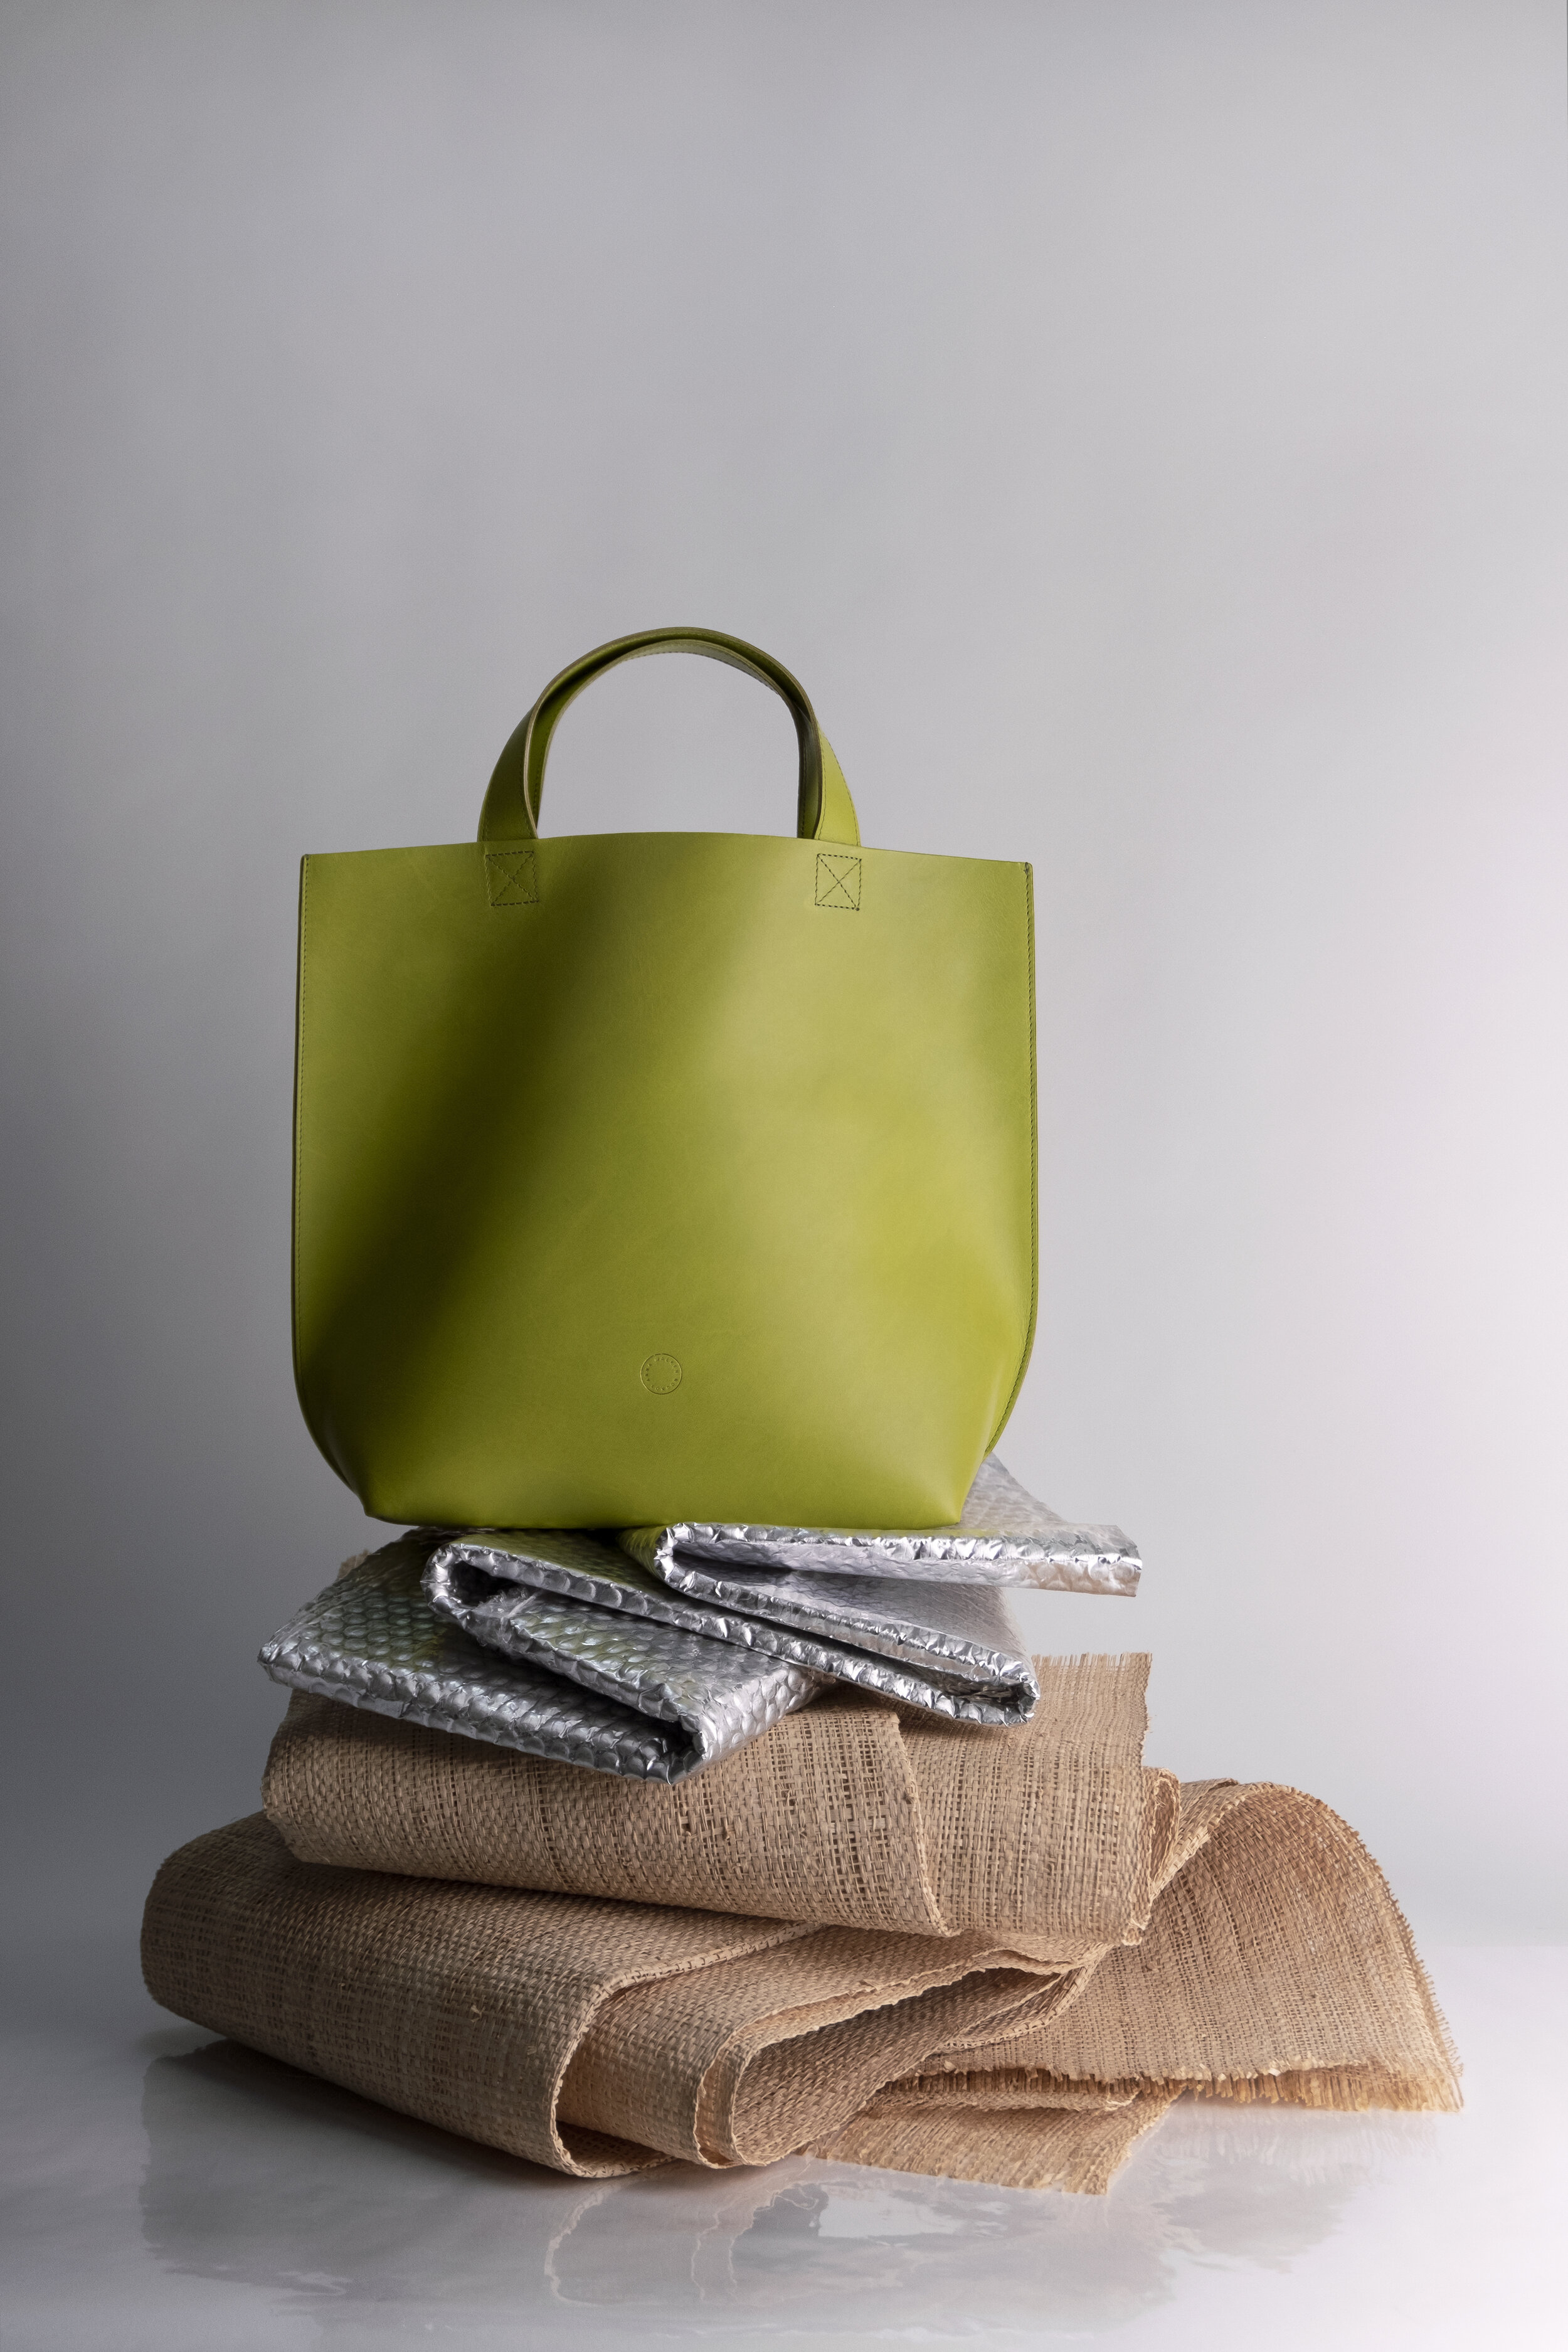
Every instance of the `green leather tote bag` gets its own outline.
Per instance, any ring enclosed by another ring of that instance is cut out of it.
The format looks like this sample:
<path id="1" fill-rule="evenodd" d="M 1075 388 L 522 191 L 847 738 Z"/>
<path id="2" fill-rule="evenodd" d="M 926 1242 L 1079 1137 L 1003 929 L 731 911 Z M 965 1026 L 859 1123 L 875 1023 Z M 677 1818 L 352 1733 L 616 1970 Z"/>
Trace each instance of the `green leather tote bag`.
<path id="1" fill-rule="evenodd" d="M 554 678 L 500 754 L 473 844 L 307 856 L 300 904 L 293 1328 L 299 1396 L 320 1450 L 376 1517 L 463 1526 L 617 1527 L 700 1519 L 853 1528 L 951 1524 L 1016 1398 L 1033 1338 L 1036 1259 L 1032 879 L 1026 865 L 864 848 L 845 781 L 801 686 L 766 653 L 713 631 L 668 628 L 602 646 Z M 799 735 L 798 823 L 795 838 L 662 832 L 541 838 L 537 819 L 552 730 L 575 695 L 615 663 L 667 650 L 702 654 L 742 669 L 785 700 Z"/>

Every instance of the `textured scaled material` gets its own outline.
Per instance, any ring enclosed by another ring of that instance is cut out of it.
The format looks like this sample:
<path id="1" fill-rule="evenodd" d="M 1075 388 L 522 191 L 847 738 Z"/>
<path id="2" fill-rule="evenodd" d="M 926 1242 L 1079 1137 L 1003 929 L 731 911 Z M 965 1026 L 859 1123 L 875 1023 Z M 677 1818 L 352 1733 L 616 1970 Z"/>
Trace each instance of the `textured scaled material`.
<path id="1" fill-rule="evenodd" d="M 1038 1659 L 1041 1700 L 1031 1723 L 1015 1733 L 978 1732 L 838 1686 L 679 1790 L 610 1779 L 296 1695 L 274 1739 L 262 1788 L 265 1811 L 300 1859 L 455 1880 L 939 1937 L 974 1928 L 1006 1936 L 1021 1951 L 1062 1964 L 1083 1961 L 1144 1913 L 1178 1799 L 1172 1776 L 1142 1767 L 1146 1657 Z"/>
<path id="2" fill-rule="evenodd" d="M 1053 1914 L 1027 1949 L 1008 1929 L 915 1934 L 768 1920 L 732 1913 L 429 1880 L 300 1860 L 262 1815 L 196 1840 L 165 1863 L 148 1898 L 142 1962 L 153 1997 L 184 2016 L 425 2120 L 581 2176 L 624 2174 L 671 2158 L 716 2167 L 765 2162 L 800 2148 L 880 2166 L 1029 2186 L 1102 2190 L 1124 2153 L 1179 2092 L 1341 2107 L 1455 2107 L 1456 2060 L 1403 1919 L 1361 1842 L 1324 1806 L 1290 1790 L 1202 1783 L 1152 1806 L 1142 1769 L 1121 1743 L 1121 1762 L 1058 1807 L 1041 1877 L 1054 1880 Z M 1100 1712 L 1131 1725 L 1142 1718 L 1142 1681 L 1100 1660 L 1116 1688 Z M 948 1741 L 993 1748 L 1030 1736 L 944 1726 Z M 1102 1856 L 1137 1845 L 1148 1864 L 1106 1879 Z M 984 1869 L 1003 1889 L 1006 1864 L 998 1841 Z"/>
<path id="3" fill-rule="evenodd" d="M 1027 1720 L 1039 1696 L 1033 1671 L 1002 1590 L 971 1583 L 902 1582 L 785 1570 L 729 1569 L 673 1555 L 656 1576 L 619 1544 L 569 1530 L 485 1533 L 441 1538 L 431 1552 L 426 1584 L 433 1606 L 492 1650 L 574 1670 L 566 1661 L 590 1624 L 597 1654 L 616 1643 L 615 1626 L 627 1617 L 639 1622 L 642 1651 L 658 1659 L 666 1641 L 684 1646 L 693 1636 L 756 1657 L 769 1656 L 957 1719 L 1001 1727 Z"/>
<path id="4" fill-rule="evenodd" d="M 418 1531 L 384 1549 L 309 1604 L 261 1649 L 261 1664 L 280 1683 L 409 1721 L 634 1780 L 678 1780 L 733 1751 L 835 1680 L 961 1721 L 1005 1728 L 1028 1720 L 1038 1696 L 1032 1670 L 999 1583 L 1026 1581 L 1100 1593 L 1132 1593 L 1142 1562 L 1119 1529 L 1072 1526 L 1029 1496 L 993 1455 L 984 1463 L 955 1528 L 901 1533 L 685 1524 L 602 1537 L 571 1530 Z"/>
<path id="5" fill-rule="evenodd" d="M 679 1779 L 741 1746 L 823 1687 L 821 1678 L 800 1665 L 641 1620 L 536 1594 L 535 1647 L 500 1656 L 432 1610 L 422 1584 L 428 1543 L 406 1537 L 352 1566 L 263 1646 L 259 1660 L 273 1678 L 300 1691 L 599 1772 L 667 1781 Z"/>
<path id="6" fill-rule="evenodd" d="M 1116 1527 L 1071 1524 L 1028 1494 L 994 1454 L 982 1463 L 957 1524 L 921 1530 L 823 1529 L 703 1522 L 628 1530 L 620 1542 L 662 1579 L 688 1591 L 680 1571 L 689 1563 L 717 1561 L 738 1567 L 786 1568 L 865 1578 L 901 1578 L 953 1582 L 1029 1584 L 1047 1589 L 1131 1597 L 1136 1592 L 1142 1565 L 1137 1547 Z"/>

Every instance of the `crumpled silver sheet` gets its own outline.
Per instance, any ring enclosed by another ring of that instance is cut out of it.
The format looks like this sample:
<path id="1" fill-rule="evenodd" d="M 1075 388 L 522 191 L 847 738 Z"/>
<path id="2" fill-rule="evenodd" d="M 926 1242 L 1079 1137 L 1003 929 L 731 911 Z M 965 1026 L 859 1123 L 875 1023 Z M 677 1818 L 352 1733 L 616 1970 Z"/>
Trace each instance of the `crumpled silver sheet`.
<path id="1" fill-rule="evenodd" d="M 543 1656 L 540 1622 L 544 1595 L 560 1595 L 555 1610 L 580 1609 L 585 1621 L 613 1617 L 642 1623 L 646 1641 L 688 1643 L 698 1637 L 746 1656 L 769 1655 L 957 1720 L 1002 1727 L 1026 1722 L 1038 1701 L 1038 1683 L 1004 1593 L 994 1586 L 948 1582 L 890 1583 L 888 1579 L 784 1570 L 723 1569 L 678 1554 L 660 1558 L 658 1576 L 615 1541 L 574 1531 L 528 1530 L 441 1536 L 430 1555 L 426 1582 L 433 1606 L 488 1647 L 534 1659 Z M 585 1636 L 558 1612 L 542 1638 L 568 1644 Z"/>
<path id="2" fill-rule="evenodd" d="M 1137 1590 L 1142 1562 L 1136 1546 L 1116 1527 L 1071 1524 L 1029 1495 L 994 1454 L 982 1463 L 956 1527 L 913 1531 L 816 1529 L 737 1523 L 689 1523 L 626 1531 L 618 1539 L 662 1577 L 665 1560 L 677 1553 L 749 1566 L 794 1568 L 831 1574 L 971 1583 L 1027 1584 L 1045 1589 L 1132 1597 Z"/>
<path id="3" fill-rule="evenodd" d="M 403 1538 L 353 1566 L 263 1645 L 259 1662 L 282 1684 L 398 1718 L 623 1777 L 674 1783 L 730 1753 L 818 1694 L 824 1679 L 794 1662 L 534 1591 L 530 1628 L 515 1628 L 505 1657 L 484 1646 L 429 1604 L 423 1580 L 431 1538 L 426 1534 Z"/>

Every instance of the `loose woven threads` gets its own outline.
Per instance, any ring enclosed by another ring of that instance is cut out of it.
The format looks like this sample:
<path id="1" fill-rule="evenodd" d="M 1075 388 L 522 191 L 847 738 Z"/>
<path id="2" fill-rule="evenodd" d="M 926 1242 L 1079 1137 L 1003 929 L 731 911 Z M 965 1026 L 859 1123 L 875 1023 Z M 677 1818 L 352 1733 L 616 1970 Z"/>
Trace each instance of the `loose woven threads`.
<path id="1" fill-rule="evenodd" d="M 1166 1809 L 1147 1924 L 1134 1906 L 1121 1937 L 1073 1966 L 1041 1960 L 993 1931 L 920 1936 L 742 1918 L 683 1908 L 451 1884 L 299 1862 L 261 1816 L 198 1840 L 165 1864 L 148 1902 L 143 1962 L 153 1996 L 184 2015 L 431 2122 L 580 2175 L 623 2173 L 673 2156 L 710 2165 L 761 2162 L 801 2147 L 870 2163 L 1025 2185 L 1101 2189 L 1131 2145 L 1184 2087 L 1230 2099 L 1290 2097 L 1312 2105 L 1453 2107 L 1458 2101 L 1455 2057 L 1402 1916 L 1360 1840 L 1324 1806 L 1292 1790 L 1207 1782 Z M 1098 1866 L 1068 1878 L 1084 1891 L 1080 1941 L 1103 1927 Z"/>
<path id="2" fill-rule="evenodd" d="M 267 1812 L 300 1859 L 905 1933 L 950 1934 L 975 1928 L 1026 1940 L 1032 1957 L 1085 1959 L 1145 1916 L 1173 1820 L 1173 1783 L 1142 1768 L 1148 1659 L 1136 1656 L 1038 1661 L 1043 1698 L 1034 1721 L 1012 1732 L 947 1724 L 853 1694 L 832 1694 L 698 1778 L 672 1788 L 589 1773 L 319 1699 L 296 1696 L 274 1743 L 262 1791 Z"/>

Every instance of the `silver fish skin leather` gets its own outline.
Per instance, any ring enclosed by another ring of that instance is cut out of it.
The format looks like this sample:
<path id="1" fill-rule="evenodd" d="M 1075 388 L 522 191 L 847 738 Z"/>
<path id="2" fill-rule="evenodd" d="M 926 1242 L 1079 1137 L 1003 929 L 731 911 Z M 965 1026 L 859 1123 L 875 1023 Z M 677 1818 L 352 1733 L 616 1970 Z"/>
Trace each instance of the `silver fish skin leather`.
<path id="1" fill-rule="evenodd" d="M 279 1683 L 381 1714 L 606 1773 L 661 1782 L 679 1782 L 739 1748 L 825 1688 L 824 1678 L 795 1664 L 535 1591 L 531 1623 L 510 1626 L 505 1654 L 471 1638 L 452 1617 L 434 1611 L 423 1584 L 430 1538 L 404 1537 L 349 1568 L 262 1647 L 259 1663 Z"/>
<path id="2" fill-rule="evenodd" d="M 1027 1493 L 994 1454 L 982 1463 L 957 1525 L 924 1530 L 812 1529 L 738 1523 L 693 1522 L 626 1531 L 619 1539 L 662 1577 L 664 1561 L 678 1554 L 742 1566 L 795 1568 L 817 1573 L 951 1583 L 1012 1584 L 1119 1597 L 1135 1596 L 1142 1565 L 1138 1549 L 1118 1528 L 1069 1523 Z"/>
<path id="3" fill-rule="evenodd" d="M 999 1587 L 1010 1584 L 1131 1597 L 1137 1590 L 1142 1559 L 1119 1528 L 1071 1524 L 1027 1494 L 994 1454 L 983 1464 L 956 1527 L 921 1530 L 816 1529 L 698 1522 L 597 1535 L 548 1530 L 416 1530 L 356 1565 L 264 1645 L 260 1661 L 277 1681 L 401 1718 L 621 1776 L 675 1782 L 734 1751 L 836 1679 L 952 1719 L 1002 1727 L 1028 1720 L 1039 1697 L 1027 1652 Z"/>
<path id="4" fill-rule="evenodd" d="M 1002 1727 L 1028 1721 L 1039 1696 L 1033 1668 L 1004 1594 L 994 1587 L 921 1581 L 914 1586 L 785 1570 L 719 1570 L 710 1562 L 667 1561 L 657 1577 L 632 1555 L 630 1542 L 574 1531 L 530 1530 L 445 1535 L 435 1539 L 425 1582 L 433 1605 L 485 1644 L 521 1655 L 512 1643 L 535 1638 L 540 1594 L 560 1594 L 563 1606 L 619 1613 L 755 1656 L 768 1655 L 959 1721 Z M 552 1618 L 552 1639 L 571 1638 L 571 1623 Z"/>

